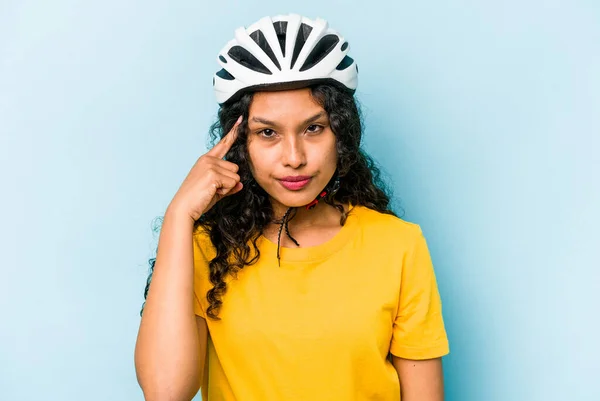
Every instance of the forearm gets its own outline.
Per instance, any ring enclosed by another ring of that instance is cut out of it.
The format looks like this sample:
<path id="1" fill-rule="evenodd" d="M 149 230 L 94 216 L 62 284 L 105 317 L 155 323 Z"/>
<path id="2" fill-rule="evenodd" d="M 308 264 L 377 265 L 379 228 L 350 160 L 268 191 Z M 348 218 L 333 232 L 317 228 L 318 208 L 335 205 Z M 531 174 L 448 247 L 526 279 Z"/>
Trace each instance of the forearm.
<path id="1" fill-rule="evenodd" d="M 199 340 L 193 308 L 193 252 L 192 243 L 193 221 L 190 217 L 167 209 L 161 230 L 153 275 L 142 317 L 135 350 L 135 363 L 138 380 L 147 400 L 190 400 L 198 390 L 199 360 Z"/>

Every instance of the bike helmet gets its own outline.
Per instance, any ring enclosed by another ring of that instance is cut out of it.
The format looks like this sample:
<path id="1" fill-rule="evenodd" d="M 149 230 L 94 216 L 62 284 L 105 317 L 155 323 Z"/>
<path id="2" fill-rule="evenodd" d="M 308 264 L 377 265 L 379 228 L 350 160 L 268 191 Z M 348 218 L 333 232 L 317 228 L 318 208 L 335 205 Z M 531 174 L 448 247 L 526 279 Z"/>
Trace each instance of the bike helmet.
<path id="1" fill-rule="evenodd" d="M 326 21 L 319 18 L 312 20 L 295 14 L 263 18 L 246 28 L 242 27 L 235 30 L 235 37 L 221 50 L 217 59 L 222 69 L 214 74 L 213 83 L 218 104 L 233 100 L 245 91 L 260 90 L 294 89 L 325 81 L 336 81 L 353 93 L 357 86 L 358 68 L 355 61 L 347 55 L 349 48 L 348 42 L 337 32 L 329 28 Z"/>

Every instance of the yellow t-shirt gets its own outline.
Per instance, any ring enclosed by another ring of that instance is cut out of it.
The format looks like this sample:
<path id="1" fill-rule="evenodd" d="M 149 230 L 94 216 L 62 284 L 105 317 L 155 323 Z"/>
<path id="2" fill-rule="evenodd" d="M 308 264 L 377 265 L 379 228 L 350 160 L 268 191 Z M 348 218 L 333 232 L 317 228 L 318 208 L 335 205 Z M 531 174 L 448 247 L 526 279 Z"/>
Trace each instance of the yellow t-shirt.
<path id="1" fill-rule="evenodd" d="M 277 245 L 262 235 L 257 243 L 261 254 L 258 263 L 243 268 L 234 279 L 229 276 L 218 322 L 206 317 L 206 293 L 212 286 L 208 279 L 208 262 L 216 255 L 207 233 L 199 231 L 194 235 L 195 295 L 195 313 L 207 320 L 209 334 L 206 373 L 201 387 L 204 401 L 337 400 L 400 400 L 399 380 L 395 369 L 387 358 L 388 352 L 403 358 L 419 360 L 444 356 L 450 351 L 442 316 L 442 307 L 434 272 L 426 242 L 418 225 L 360 206 L 355 206 L 351 211 L 344 226 L 333 238 L 317 246 L 302 248 L 280 248 L 281 268 L 276 261 Z"/>

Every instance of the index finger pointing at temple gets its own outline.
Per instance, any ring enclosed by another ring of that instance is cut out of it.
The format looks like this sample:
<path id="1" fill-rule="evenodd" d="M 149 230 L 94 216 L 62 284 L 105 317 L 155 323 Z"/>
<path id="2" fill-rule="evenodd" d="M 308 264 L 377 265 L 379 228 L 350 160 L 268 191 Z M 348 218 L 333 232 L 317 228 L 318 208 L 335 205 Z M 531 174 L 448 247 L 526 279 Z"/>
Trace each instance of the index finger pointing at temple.
<path id="1" fill-rule="evenodd" d="M 242 116 L 240 116 L 232 128 L 208 153 L 213 156 L 222 159 L 227 153 L 235 142 L 238 136 L 238 128 L 242 120 Z"/>

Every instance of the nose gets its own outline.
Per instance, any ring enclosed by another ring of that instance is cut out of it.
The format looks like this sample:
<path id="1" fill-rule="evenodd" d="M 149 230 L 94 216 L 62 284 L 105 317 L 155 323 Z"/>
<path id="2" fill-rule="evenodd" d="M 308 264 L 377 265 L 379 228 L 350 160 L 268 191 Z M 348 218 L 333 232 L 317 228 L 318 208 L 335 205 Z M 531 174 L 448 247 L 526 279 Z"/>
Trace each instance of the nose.
<path id="1" fill-rule="evenodd" d="M 281 159 L 284 166 L 289 167 L 296 169 L 301 167 L 306 164 L 306 155 L 303 142 L 301 138 L 296 135 L 288 135 L 282 143 Z"/>

